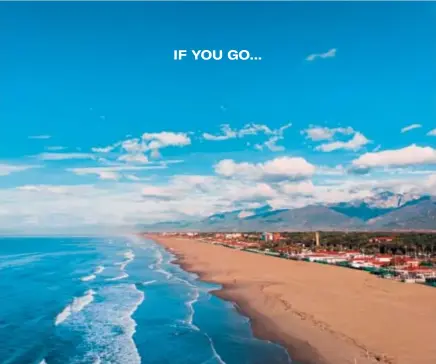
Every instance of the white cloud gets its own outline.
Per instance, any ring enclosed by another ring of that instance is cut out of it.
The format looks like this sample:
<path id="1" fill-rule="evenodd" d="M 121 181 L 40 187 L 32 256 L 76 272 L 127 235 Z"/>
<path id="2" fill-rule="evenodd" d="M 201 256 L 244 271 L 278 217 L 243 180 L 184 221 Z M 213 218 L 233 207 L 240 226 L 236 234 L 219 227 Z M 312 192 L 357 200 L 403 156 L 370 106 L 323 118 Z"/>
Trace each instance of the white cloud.
<path id="1" fill-rule="evenodd" d="M 168 167 L 164 164 L 159 164 L 155 165 L 140 166 L 126 165 L 116 165 L 105 167 L 89 167 L 69 168 L 65 170 L 81 176 L 86 175 L 97 175 L 101 179 L 108 179 L 117 180 L 124 176 L 119 172 L 132 171 L 137 171 L 152 170 L 165 169 Z"/>
<path id="2" fill-rule="evenodd" d="M 221 135 L 214 135 L 207 133 L 203 133 L 203 138 L 207 140 L 220 141 L 237 138 L 244 138 L 245 136 L 249 136 L 261 134 L 270 135 L 277 135 L 282 134 L 285 129 L 291 126 L 291 124 L 287 124 L 276 130 L 272 130 L 267 126 L 262 124 L 258 124 L 250 123 L 252 124 L 247 124 L 239 130 L 232 129 L 229 124 L 225 124 L 221 125 Z"/>
<path id="3" fill-rule="evenodd" d="M 410 146 L 394 150 L 388 150 L 363 154 L 357 159 L 353 160 L 352 165 L 356 168 L 370 168 L 377 167 L 400 166 L 407 166 L 429 164 L 436 164 L 436 150 L 430 147 L 422 147 L 412 144 Z"/>
<path id="4" fill-rule="evenodd" d="M 220 161 L 215 167 L 215 172 L 219 175 L 226 177 L 232 177 L 253 180 L 267 180 L 276 181 L 289 179 L 291 180 L 307 178 L 312 176 L 315 171 L 315 167 L 311 164 L 307 162 L 304 158 L 298 157 L 293 158 L 289 157 L 281 157 L 262 163 L 253 164 L 245 162 L 241 163 L 238 163 L 230 159 Z"/>
<path id="5" fill-rule="evenodd" d="M 262 150 L 265 148 L 269 149 L 271 151 L 276 152 L 280 151 L 284 151 L 285 149 L 284 147 L 276 144 L 279 140 L 283 139 L 278 136 L 274 136 L 272 137 L 271 137 L 266 141 L 262 144 L 255 144 L 254 148 L 255 147 L 258 150 Z"/>
<path id="6" fill-rule="evenodd" d="M 143 154 L 126 154 L 121 156 L 117 159 L 120 161 L 123 161 L 129 163 L 137 163 L 144 164 L 149 162 L 148 157 Z"/>
<path id="7" fill-rule="evenodd" d="M 316 174 L 319 175 L 327 176 L 328 175 L 337 175 L 335 176 L 345 175 L 346 171 L 345 169 L 342 165 L 338 165 L 334 167 L 322 166 L 317 166 L 316 169 Z"/>
<path id="8" fill-rule="evenodd" d="M 401 129 L 401 133 L 404 133 L 410 131 L 414 129 L 420 128 L 423 126 L 420 124 L 411 124 L 411 125 L 404 127 Z"/>
<path id="9" fill-rule="evenodd" d="M 141 183 L 114 183 L 108 182 L 101 186 L 89 185 L 61 185 L 57 186 L 47 185 L 28 185 L 17 188 L 0 189 L 0 228 L 3 232 L 8 229 L 21 232 L 28 231 L 35 233 L 42 229 L 66 232 L 70 227 L 77 233 L 96 225 L 100 234 L 105 228 L 117 229 L 121 226 L 129 226 L 129 232 L 135 224 L 204 217 L 220 211 L 239 209 L 242 202 L 246 208 L 259 205 L 269 198 L 279 198 L 274 189 L 264 183 L 243 182 L 210 176 L 183 175 L 173 177 L 162 185 L 145 185 Z"/>
<path id="10" fill-rule="evenodd" d="M 315 192 L 315 187 L 312 181 L 302 181 L 297 183 L 293 183 L 285 182 L 280 184 L 279 187 L 282 192 L 286 194 L 292 195 L 296 195 L 300 194 L 305 195 L 311 195 Z"/>
<path id="11" fill-rule="evenodd" d="M 67 149 L 67 147 L 61 146 L 48 146 L 44 149 L 51 151 L 59 151 Z"/>
<path id="12" fill-rule="evenodd" d="M 37 157 L 42 160 L 62 160 L 79 159 L 83 160 L 84 159 L 95 159 L 95 155 L 88 153 L 42 153 L 37 156 Z"/>
<path id="13" fill-rule="evenodd" d="M 345 142 L 343 141 L 337 141 L 321 144 L 314 149 L 325 152 L 329 152 L 342 149 L 346 150 L 357 151 L 370 142 L 362 133 L 356 132 L 353 137 L 353 138 Z"/>
<path id="14" fill-rule="evenodd" d="M 126 162 L 143 163 L 147 163 L 148 157 L 143 153 L 150 152 L 151 157 L 160 157 L 159 149 L 173 146 L 176 147 L 183 147 L 191 144 L 191 140 L 187 133 L 164 132 L 154 133 L 145 133 L 139 138 L 129 138 L 104 147 L 93 147 L 92 150 L 95 153 L 109 153 L 114 151 L 119 148 L 118 152 L 124 154 L 118 157 L 118 159 Z"/>
<path id="15" fill-rule="evenodd" d="M 191 140 L 187 133 L 181 133 L 167 132 L 163 132 L 155 133 L 144 133 L 142 136 L 142 140 L 149 142 L 147 146 L 148 150 L 155 150 L 171 146 L 181 147 L 186 146 L 191 144 Z"/>
<path id="16" fill-rule="evenodd" d="M 277 142 L 284 139 L 283 135 L 284 131 L 292 126 L 292 122 L 284 125 L 278 129 L 270 131 L 271 132 L 267 134 L 272 134 L 269 139 L 262 144 L 257 144 L 256 143 L 255 148 L 259 150 L 263 150 L 264 147 L 274 152 L 283 151 L 286 149 L 283 146 L 277 145 Z"/>
<path id="17" fill-rule="evenodd" d="M 315 141 L 331 140 L 336 134 L 351 135 L 355 133 L 354 129 L 350 127 L 341 127 L 333 128 L 317 126 L 311 126 L 306 129 L 301 131 L 301 133 L 306 135 L 306 138 Z"/>
<path id="18" fill-rule="evenodd" d="M 161 199 L 167 200 L 169 199 L 173 199 L 181 196 L 175 193 L 177 192 L 170 189 L 172 188 L 149 185 L 142 188 L 142 196 L 146 198 Z"/>
<path id="19" fill-rule="evenodd" d="M 122 143 L 120 141 L 119 143 L 115 143 L 115 144 L 104 147 L 95 147 L 91 148 L 92 151 L 96 153 L 108 153 L 112 151 Z"/>
<path id="20" fill-rule="evenodd" d="M 283 132 L 288 128 L 293 125 L 290 123 L 286 124 L 277 129 L 272 129 L 265 125 L 261 124 L 256 124 L 252 123 L 250 124 L 246 124 L 243 128 L 239 130 L 235 130 L 231 128 L 229 124 L 223 124 L 221 127 L 221 135 L 215 135 L 207 133 L 203 133 L 203 139 L 211 141 L 221 141 L 238 138 L 243 138 L 247 136 L 252 136 L 262 134 L 270 137 L 264 142 L 253 145 L 255 149 L 262 150 L 266 148 L 272 151 L 283 151 L 285 147 L 281 146 L 277 146 L 277 142 L 284 139 Z"/>
<path id="21" fill-rule="evenodd" d="M 336 56 L 337 49 L 335 48 L 333 48 L 324 53 L 314 53 L 309 55 L 306 59 L 308 61 L 313 61 L 318 58 L 324 59 L 327 58 L 331 58 Z"/>
<path id="22" fill-rule="evenodd" d="M 136 176 L 129 178 L 132 174 L 124 175 L 131 180 L 127 183 L 115 181 L 116 176 L 109 173 L 102 174 L 102 178 L 112 179 L 103 184 L 93 185 L 26 185 L 15 188 L 0 188 L 0 230 L 21 232 L 25 231 L 36 233 L 44 229 L 68 232 L 68 227 L 78 233 L 91 226 L 98 226 L 98 230 L 128 226 L 129 232 L 137 224 L 185 219 L 198 219 L 221 211 L 242 210 L 261 206 L 268 203 L 275 208 L 289 208 L 305 206 L 316 203 L 328 203 L 345 202 L 357 198 L 364 198 L 386 189 L 395 192 L 434 192 L 436 185 L 436 172 L 427 176 L 419 175 L 399 176 L 388 179 L 383 179 L 366 176 L 334 177 L 317 182 L 308 180 L 296 181 L 286 179 L 253 180 L 251 169 L 245 177 L 246 167 L 244 173 L 233 175 L 239 178 L 226 178 L 219 176 L 185 175 L 177 175 L 165 180 L 157 180 L 153 183 L 138 182 Z M 255 177 L 264 174 L 288 174 L 275 165 L 270 166 L 272 171 L 267 168 L 265 164 L 253 164 Z M 113 169 L 107 168 L 97 172 L 111 172 L 123 174 L 125 166 Z"/>
<path id="23" fill-rule="evenodd" d="M 32 136 L 28 136 L 28 139 L 49 139 L 52 137 L 49 135 L 36 135 Z"/>
<path id="24" fill-rule="evenodd" d="M 12 174 L 12 173 L 24 171 L 29 169 L 36 168 L 40 167 L 41 166 L 29 165 L 20 165 L 8 164 L 0 163 L 0 176 L 4 176 Z"/>
<path id="25" fill-rule="evenodd" d="M 112 168 L 108 167 L 96 167 L 94 168 L 90 167 L 88 168 L 76 168 L 68 169 L 68 171 L 70 171 L 77 175 L 81 176 L 86 175 L 96 175 L 102 180 L 119 180 L 122 176 L 122 175 Z"/>
<path id="26" fill-rule="evenodd" d="M 125 178 L 132 181 L 140 181 L 141 179 L 141 178 L 136 176 L 136 175 L 131 174 L 127 174 L 126 176 L 125 174 Z"/>
<path id="27" fill-rule="evenodd" d="M 214 141 L 219 141 L 231 139 L 235 138 L 238 136 L 237 132 L 231 129 L 230 125 L 224 123 L 221 127 L 222 134 L 220 135 L 214 135 L 207 133 L 203 133 L 203 138 L 207 140 Z"/>
<path id="28" fill-rule="evenodd" d="M 430 136 L 436 136 L 436 129 L 434 129 L 430 131 L 425 135 Z"/>
<path id="29" fill-rule="evenodd" d="M 257 183 L 252 181 L 246 182 L 238 180 L 229 180 L 213 176 L 185 175 L 174 176 L 166 185 L 146 185 L 142 190 L 143 197 L 148 201 L 153 200 L 159 200 L 173 203 L 177 201 L 191 201 L 190 204 L 201 204 L 203 209 L 210 208 L 214 206 L 221 206 L 216 208 L 212 213 L 227 209 L 235 204 L 242 202 L 249 203 L 260 201 L 264 202 L 266 199 L 278 197 L 277 192 L 269 185 L 263 182 Z M 210 206 L 206 206 L 209 202 Z"/>
<path id="30" fill-rule="evenodd" d="M 249 135 L 256 135 L 260 133 L 264 133 L 266 135 L 270 135 L 275 133 L 275 130 L 271 130 L 268 126 L 260 124 L 246 124 L 238 133 L 238 137 L 242 138 L 243 137 Z"/>
<path id="31" fill-rule="evenodd" d="M 61 194 L 67 192 L 66 188 L 62 186 L 48 185 L 26 185 L 22 186 L 19 186 L 15 188 L 18 190 L 24 191 L 43 192 L 48 192 Z"/>

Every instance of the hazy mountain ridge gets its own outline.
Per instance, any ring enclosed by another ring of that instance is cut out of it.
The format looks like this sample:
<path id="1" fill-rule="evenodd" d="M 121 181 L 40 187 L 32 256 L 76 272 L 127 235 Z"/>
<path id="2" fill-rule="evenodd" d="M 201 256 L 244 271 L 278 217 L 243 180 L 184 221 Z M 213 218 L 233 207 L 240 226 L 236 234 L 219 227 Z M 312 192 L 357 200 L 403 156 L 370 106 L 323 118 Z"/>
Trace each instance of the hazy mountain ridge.
<path id="1" fill-rule="evenodd" d="M 180 222 L 162 223 L 146 226 L 144 229 L 158 231 L 185 231 L 189 230 L 209 232 L 216 231 L 281 231 L 342 230 L 436 230 L 436 198 L 431 196 L 421 196 L 381 192 L 381 193 L 366 199 L 357 200 L 328 205 L 312 205 L 299 208 L 274 210 L 271 206 L 266 205 L 256 209 L 237 210 L 215 214 L 196 222 Z"/>
<path id="2" fill-rule="evenodd" d="M 348 202 L 343 202 L 336 204 L 330 205 L 331 208 L 336 211 L 344 214 L 350 217 L 355 217 L 366 221 L 391 212 L 408 204 L 416 203 L 423 199 L 429 198 L 429 196 L 422 196 L 410 194 L 396 194 L 388 191 L 384 191 L 380 193 L 364 199 L 358 199 Z"/>

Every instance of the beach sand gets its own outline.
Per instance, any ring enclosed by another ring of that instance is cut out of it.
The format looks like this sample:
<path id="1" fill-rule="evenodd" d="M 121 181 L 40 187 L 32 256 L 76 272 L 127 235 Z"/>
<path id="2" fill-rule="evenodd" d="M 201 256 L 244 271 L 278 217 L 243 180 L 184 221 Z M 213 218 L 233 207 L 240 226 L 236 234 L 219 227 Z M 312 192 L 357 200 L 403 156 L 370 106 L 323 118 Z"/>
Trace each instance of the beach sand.
<path id="1" fill-rule="evenodd" d="M 436 364 L 436 289 L 416 284 L 405 284 L 379 278 L 365 272 L 338 267 L 288 260 L 235 250 L 190 239 L 156 236 L 149 237 L 163 245 L 178 257 L 178 263 L 186 270 L 197 273 L 202 280 L 221 284 L 223 288 L 213 293 L 222 298 L 236 303 L 240 311 L 251 319 L 254 334 L 258 337 L 276 342 L 287 348 L 292 358 L 299 363 L 336 364 L 348 363 L 355 364 L 379 363 L 414 364 Z"/>

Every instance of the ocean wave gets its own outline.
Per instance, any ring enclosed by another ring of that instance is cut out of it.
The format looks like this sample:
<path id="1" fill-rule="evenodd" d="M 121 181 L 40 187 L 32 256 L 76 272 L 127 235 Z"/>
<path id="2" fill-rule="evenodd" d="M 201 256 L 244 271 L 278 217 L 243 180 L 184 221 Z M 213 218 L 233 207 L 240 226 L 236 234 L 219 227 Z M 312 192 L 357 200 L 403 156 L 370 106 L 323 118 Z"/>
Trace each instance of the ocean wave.
<path id="1" fill-rule="evenodd" d="M 90 281 L 95 279 L 96 277 L 96 275 L 94 274 L 90 274 L 92 275 L 85 276 L 81 278 L 81 281 Z"/>
<path id="2" fill-rule="evenodd" d="M 133 260 L 135 256 L 133 252 L 133 251 L 130 250 L 128 251 L 123 254 L 125 258 L 129 260 Z"/>
<path id="3" fill-rule="evenodd" d="M 165 275 L 165 276 L 168 280 L 172 278 L 173 276 L 174 275 L 169 272 L 161 268 L 160 269 L 156 269 L 155 271 L 164 275 Z"/>
<path id="4" fill-rule="evenodd" d="M 199 287 L 198 287 L 189 281 L 182 278 L 176 276 L 175 278 L 174 276 L 174 279 L 185 284 L 186 285 L 192 288 L 199 289 Z"/>
<path id="5" fill-rule="evenodd" d="M 23 255 L 10 258 L 0 262 L 0 269 L 11 268 L 26 265 L 37 261 L 41 259 L 44 255 L 42 254 L 33 254 L 31 255 Z"/>
<path id="6" fill-rule="evenodd" d="M 105 268 L 104 266 L 99 266 L 95 269 L 94 274 L 99 274 L 103 272 Z"/>
<path id="7" fill-rule="evenodd" d="M 205 335 L 209 341 L 210 343 L 211 348 L 213 355 L 213 356 L 218 362 L 218 363 L 222 364 L 226 364 L 225 362 L 218 353 L 211 338 L 208 334 L 205 333 Z"/>
<path id="8" fill-rule="evenodd" d="M 153 249 L 156 254 L 155 253 L 155 257 L 154 255 L 155 261 L 148 266 L 149 269 L 155 269 L 159 267 L 160 267 L 163 262 L 163 257 L 162 252 L 158 249 Z"/>
<path id="9" fill-rule="evenodd" d="M 88 305 L 94 300 L 95 291 L 89 289 L 83 296 L 74 298 L 71 304 L 68 304 L 61 313 L 58 314 L 55 320 L 55 326 L 56 326 L 64 322 L 71 314 L 79 312 Z"/>
<path id="10" fill-rule="evenodd" d="M 88 346 L 92 348 L 92 352 L 89 352 L 84 359 L 90 363 L 97 364 L 101 363 L 110 364 L 128 363 L 129 364 L 141 364 L 141 359 L 133 339 L 136 329 L 137 322 L 133 320 L 132 316 L 139 306 L 144 300 L 145 294 L 133 284 L 120 284 L 107 286 L 101 289 L 98 294 L 104 299 L 99 305 L 93 305 L 87 310 L 82 325 L 86 329 L 85 338 Z"/>
<path id="11" fill-rule="evenodd" d="M 39 364 L 47 364 L 46 360 L 44 358 L 42 361 L 41 360 Z"/>
<path id="12" fill-rule="evenodd" d="M 107 278 L 106 281 L 115 281 L 123 279 L 128 277 L 130 276 L 126 273 L 123 273 L 118 276 L 111 278 Z"/>
<path id="13" fill-rule="evenodd" d="M 97 275 L 98 274 L 102 273 L 104 270 L 105 269 L 104 266 L 97 266 L 93 273 L 89 275 L 85 276 L 81 278 L 80 277 L 81 281 L 90 281 L 96 279 Z"/>
<path id="14" fill-rule="evenodd" d="M 150 281 L 146 281 L 141 284 L 143 285 L 150 285 L 156 282 L 156 280 L 152 280 Z"/>
<path id="15" fill-rule="evenodd" d="M 115 263 L 115 265 L 119 265 L 120 266 L 120 270 L 124 271 L 127 265 L 134 260 L 135 256 L 134 252 L 130 250 L 126 252 L 123 255 L 125 259 L 124 261 Z"/>
<path id="16" fill-rule="evenodd" d="M 86 254 L 90 254 L 90 252 L 85 250 L 80 250 L 76 251 L 65 251 L 45 253 L 34 253 L 14 254 L 9 256 L 5 255 L 1 256 L 0 269 L 15 267 L 26 265 L 30 263 L 33 263 L 47 257 L 59 257 L 64 256 Z"/>
<path id="17" fill-rule="evenodd" d="M 186 306 L 187 306 L 189 310 L 188 315 L 186 321 L 190 327 L 197 331 L 201 330 L 193 323 L 193 321 L 195 313 L 194 304 L 198 301 L 200 294 L 199 290 L 195 289 L 193 292 L 193 296 L 190 300 L 186 302 Z"/>
<path id="18" fill-rule="evenodd" d="M 2 254 L 0 255 L 0 259 L 8 259 L 22 257 L 27 256 L 38 255 L 38 253 L 18 253 L 16 254 Z"/>

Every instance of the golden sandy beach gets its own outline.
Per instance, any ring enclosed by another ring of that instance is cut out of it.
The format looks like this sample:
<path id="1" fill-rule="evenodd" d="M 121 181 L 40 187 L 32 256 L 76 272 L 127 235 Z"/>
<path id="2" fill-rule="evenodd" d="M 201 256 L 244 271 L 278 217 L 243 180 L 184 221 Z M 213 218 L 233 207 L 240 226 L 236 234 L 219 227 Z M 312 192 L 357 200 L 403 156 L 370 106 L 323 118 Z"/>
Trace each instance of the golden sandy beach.
<path id="1" fill-rule="evenodd" d="M 365 272 L 337 267 L 304 262 L 298 262 L 234 250 L 189 239 L 151 236 L 155 240 L 180 257 L 178 262 L 185 269 L 199 274 L 202 280 L 223 284 L 223 289 L 213 293 L 227 300 L 235 302 L 243 313 L 252 319 L 253 330 L 256 336 L 278 342 L 287 348 L 292 358 L 300 363 L 362 364 L 371 363 L 436 364 L 436 289 L 414 284 L 405 284 L 378 278 Z"/>

